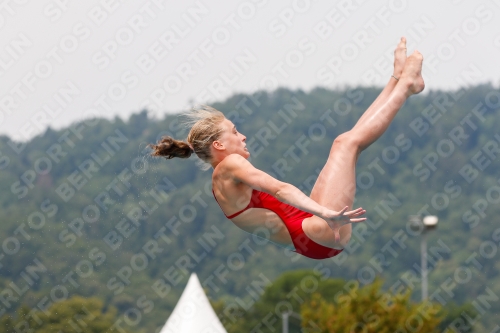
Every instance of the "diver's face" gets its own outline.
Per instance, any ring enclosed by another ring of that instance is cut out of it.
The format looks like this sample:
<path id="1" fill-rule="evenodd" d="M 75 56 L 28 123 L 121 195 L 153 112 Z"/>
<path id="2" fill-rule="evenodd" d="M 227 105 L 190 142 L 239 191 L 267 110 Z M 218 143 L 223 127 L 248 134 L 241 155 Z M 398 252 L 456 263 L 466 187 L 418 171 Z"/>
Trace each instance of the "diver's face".
<path id="1" fill-rule="evenodd" d="M 251 155 L 246 147 L 246 136 L 240 133 L 235 126 L 229 119 L 225 119 L 221 124 L 223 131 L 219 139 L 218 140 L 222 147 L 226 150 L 228 154 L 238 154 L 246 158 L 247 158 Z"/>

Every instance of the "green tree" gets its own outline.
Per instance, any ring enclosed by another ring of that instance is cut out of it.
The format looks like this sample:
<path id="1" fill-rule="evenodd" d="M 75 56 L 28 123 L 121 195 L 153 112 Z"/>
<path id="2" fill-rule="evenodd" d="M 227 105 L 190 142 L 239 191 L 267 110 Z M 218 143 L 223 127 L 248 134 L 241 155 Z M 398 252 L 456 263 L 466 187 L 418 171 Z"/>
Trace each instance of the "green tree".
<path id="1" fill-rule="evenodd" d="M 423 332 L 428 333 L 439 332 L 438 327 L 442 319 L 442 309 L 440 305 L 429 302 L 415 303 L 410 301 L 411 291 L 390 293 L 381 292 L 382 280 L 377 280 L 372 284 L 359 288 L 355 292 L 345 296 L 337 303 L 327 301 L 318 293 L 314 294 L 310 301 L 302 306 L 301 312 L 302 316 L 302 326 L 306 332 L 327 333 L 331 332 L 340 333 L 353 333 L 357 332 L 370 333 L 375 332 L 379 333 L 400 332 Z"/>
<path id="2" fill-rule="evenodd" d="M 266 313 L 257 299 L 262 293 L 248 295 L 247 288 L 261 273 L 270 279 L 297 269 L 319 269 L 324 276 L 351 278 L 396 234 L 408 237 L 402 247 L 396 246 L 398 256 L 381 273 L 388 286 L 396 283 L 400 276 L 420 261 L 419 240 L 406 232 L 404 225 L 408 214 L 416 213 L 425 205 L 440 218 L 439 230 L 428 235 L 429 250 L 435 247 L 438 239 L 449 247 L 449 253 L 435 257 L 436 265 L 429 269 L 429 290 L 436 289 L 450 278 L 486 240 L 497 244 L 498 224 L 488 222 L 500 214 L 500 205 L 491 203 L 486 196 L 496 192 L 500 162 L 495 150 L 500 126 L 499 107 L 495 99 L 499 88 L 483 85 L 456 91 L 432 91 L 409 99 L 386 133 L 360 156 L 357 170 L 365 186 L 371 178 L 374 184 L 358 189 L 356 206 L 364 207 L 371 222 L 358 225 L 350 244 L 352 251 L 332 260 L 317 261 L 285 255 L 283 249 L 272 244 L 263 244 L 227 221 L 210 192 L 210 172 L 201 172 L 196 166 L 196 159 L 165 161 L 148 157 L 145 147 L 165 134 L 183 140 L 187 135 L 176 115 L 168 114 L 163 119 L 149 118 L 145 111 L 123 120 L 119 118 L 78 122 L 67 128 L 51 129 L 27 142 L 13 144 L 7 136 L 0 136 L 0 187 L 5 189 L 0 196 L 0 239 L 12 249 L 16 238 L 21 246 L 15 255 L 5 255 L 0 262 L 0 291 L 9 288 L 11 281 L 23 289 L 27 282 L 21 276 L 35 268 L 34 256 L 45 267 L 24 295 L 10 304 L 12 313 L 24 302 L 34 304 L 48 295 L 54 285 L 82 260 L 92 262 L 92 277 L 73 275 L 79 286 L 69 291 L 87 297 L 97 295 L 123 314 L 143 295 L 154 302 L 154 309 L 147 313 L 134 330 L 143 329 L 150 333 L 165 323 L 189 277 L 189 272 L 177 271 L 182 281 L 172 285 L 169 294 L 160 296 L 150 287 L 161 279 L 168 284 L 165 274 L 195 253 L 202 261 L 190 261 L 202 281 L 211 277 L 245 241 L 251 249 L 241 270 L 229 272 L 226 279 L 214 278 L 213 296 L 228 302 L 238 297 L 257 309 L 243 310 L 244 319 L 252 314 L 255 326 L 268 314 L 275 330 L 279 331 L 282 320 L 271 305 Z M 378 88 L 348 87 L 344 90 L 314 89 L 308 92 L 280 89 L 252 94 L 238 94 L 213 105 L 233 120 L 247 137 L 247 144 L 253 149 L 252 164 L 309 192 L 336 136 L 351 128 L 380 92 Z M 457 285 L 444 301 L 462 304 L 484 294 L 487 286 L 494 295 L 500 295 L 500 263 L 493 259 L 481 261 L 482 270 L 473 272 L 469 282 Z M 134 271 L 123 292 L 106 286 L 122 267 L 130 266 L 131 258 L 141 253 L 147 256 L 148 264 L 144 270 Z M 473 328 L 478 332 L 491 331 L 497 326 L 500 302 L 492 302 L 486 313 L 480 314 Z M 132 235 L 124 237 L 118 251 L 102 243 L 105 236 L 121 227 Z M 81 215 L 87 207 L 99 207 L 99 220 L 91 223 Z M 475 170 L 482 169 L 474 180 L 464 177 L 460 170 L 468 164 Z M 75 194 L 67 202 L 56 191 L 60 186 L 72 188 Z M 153 240 L 158 242 L 159 254 L 153 251 L 154 257 L 144 252 L 143 247 Z M 216 229 L 224 235 L 207 248 L 205 234 L 213 234 Z M 146 207 L 157 208 L 142 212 L 139 226 L 128 218 Z M 277 173 L 275 164 L 280 158 L 285 160 L 289 171 Z M 186 204 L 195 206 L 196 214 L 180 218 Z M 300 319 L 293 315 L 290 319 L 290 331 L 300 329 Z M 473 208 L 487 200 L 484 212 L 476 212 Z M 390 195 L 398 199 L 396 206 L 386 206 Z M 148 165 L 146 172 L 136 172 L 144 162 Z M 447 315 L 451 326 L 459 318 Z M 319 282 L 318 290 L 329 281 Z M 477 117 L 476 106 L 484 116 Z M 95 256 L 95 248 L 104 255 Z M 293 158 L 286 152 L 293 148 Z M 306 149 L 298 149 L 301 141 Z"/>
<path id="3" fill-rule="evenodd" d="M 284 273 L 269 285 L 264 291 L 260 298 L 253 305 L 251 299 L 247 299 L 240 302 L 251 306 L 249 310 L 244 310 L 240 307 L 238 312 L 228 312 L 229 307 L 227 301 L 222 307 L 220 303 L 213 302 L 214 308 L 222 319 L 225 326 L 229 333 L 244 332 L 253 332 L 270 331 L 281 332 L 282 328 L 282 317 L 284 312 L 289 312 L 289 326 L 291 330 L 300 330 L 300 313 L 301 305 L 308 302 L 315 291 L 327 299 L 334 299 L 345 285 L 345 281 L 341 279 L 328 279 L 322 276 L 317 272 L 310 270 L 298 270 Z M 235 317 L 241 317 L 236 321 L 231 319 Z"/>
<path id="4" fill-rule="evenodd" d="M 453 332 L 465 333 L 480 332 L 487 331 L 481 323 L 471 323 L 468 318 L 473 318 L 477 317 L 478 313 L 470 303 L 459 305 L 452 303 L 447 305 L 445 312 L 446 317 L 442 321 L 439 326 L 441 332 L 446 332 L 447 329 L 449 329 Z"/>
<path id="5" fill-rule="evenodd" d="M 115 307 L 110 307 L 105 310 L 102 301 L 95 297 L 89 298 L 84 298 L 79 296 L 75 296 L 70 299 L 53 304 L 44 312 L 42 311 L 30 312 L 30 308 L 26 306 L 19 307 L 16 318 L 10 315 L 4 315 L 0 320 L 0 333 L 24 332 L 39 333 L 70 333 L 81 332 L 90 333 L 119 332 L 112 327 L 116 319 L 117 311 Z M 119 333 L 123 333 L 122 329 Z"/>

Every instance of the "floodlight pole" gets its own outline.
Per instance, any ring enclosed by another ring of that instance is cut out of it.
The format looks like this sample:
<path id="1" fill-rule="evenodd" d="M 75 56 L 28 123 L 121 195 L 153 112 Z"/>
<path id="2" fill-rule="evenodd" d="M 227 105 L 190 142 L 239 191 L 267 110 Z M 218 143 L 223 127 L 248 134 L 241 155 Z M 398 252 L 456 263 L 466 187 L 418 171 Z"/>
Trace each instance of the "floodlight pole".
<path id="1" fill-rule="evenodd" d="M 428 280 L 427 257 L 427 233 L 431 230 L 437 227 L 438 217 L 429 215 L 423 218 L 419 215 L 410 215 L 409 218 L 411 224 L 416 228 L 422 230 L 421 235 L 421 278 L 422 280 L 421 284 L 422 302 L 428 298 Z"/>
<path id="2" fill-rule="evenodd" d="M 282 315 L 282 327 L 283 327 L 282 331 L 283 333 L 287 333 L 289 332 L 288 328 L 288 324 L 289 312 L 283 312 Z"/>
<path id="3" fill-rule="evenodd" d="M 427 276 L 428 278 L 427 263 L 427 232 L 424 226 L 424 230 L 422 234 L 421 241 L 421 266 L 422 284 L 421 288 L 422 292 L 422 301 L 426 300 L 428 296 L 428 281 Z"/>

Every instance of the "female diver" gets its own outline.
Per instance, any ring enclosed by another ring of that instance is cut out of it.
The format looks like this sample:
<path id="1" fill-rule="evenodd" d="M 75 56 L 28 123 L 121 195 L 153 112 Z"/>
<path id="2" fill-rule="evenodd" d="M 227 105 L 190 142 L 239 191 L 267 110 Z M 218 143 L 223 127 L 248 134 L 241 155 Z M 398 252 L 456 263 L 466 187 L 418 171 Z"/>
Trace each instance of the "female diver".
<path id="1" fill-rule="evenodd" d="M 194 152 L 199 158 L 213 167 L 212 184 L 213 195 L 227 218 L 240 228 L 251 233 L 261 228 L 268 228 L 271 242 L 293 247 L 295 252 L 314 259 L 324 259 L 337 255 L 350 240 L 352 227 L 350 223 L 361 222 L 367 219 L 361 217 L 366 211 L 361 208 L 347 211 L 353 204 L 355 193 L 355 167 L 359 154 L 383 134 L 408 97 L 424 90 L 424 82 L 421 73 L 423 57 L 417 50 L 410 56 L 406 57 L 406 40 L 403 36 L 394 53 L 394 72 L 384 89 L 351 130 L 340 135 L 334 140 L 326 163 L 319 175 L 309 197 L 293 185 L 282 182 L 255 168 L 247 159 L 250 155 L 245 143 L 246 137 L 238 131 L 232 122 L 224 117 L 223 113 L 211 108 L 202 108 L 192 112 L 193 125 L 187 137 L 187 142 L 175 140 L 170 137 L 164 137 L 155 145 L 150 145 L 153 149 L 152 155 L 164 157 L 168 159 L 176 157 L 187 158 Z"/>

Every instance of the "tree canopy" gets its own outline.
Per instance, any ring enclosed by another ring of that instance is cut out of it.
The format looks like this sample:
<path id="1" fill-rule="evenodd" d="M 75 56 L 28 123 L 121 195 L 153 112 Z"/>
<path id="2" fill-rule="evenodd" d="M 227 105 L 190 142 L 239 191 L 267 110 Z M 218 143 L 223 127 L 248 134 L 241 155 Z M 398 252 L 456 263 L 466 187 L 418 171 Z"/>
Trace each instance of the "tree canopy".
<path id="1" fill-rule="evenodd" d="M 74 296 L 72 298 L 52 304 L 40 311 L 34 311 L 26 306 L 21 306 L 17 312 L 17 316 L 6 315 L 0 318 L 0 332 L 5 333 L 21 332 L 44 333 L 72 333 L 76 332 L 95 333 L 126 333 L 127 331 L 122 329 L 114 328 L 115 323 L 117 319 L 117 312 L 116 308 L 112 307 L 105 309 L 104 302 L 96 297 L 88 298 L 83 298 L 79 296 Z"/>
<path id="2" fill-rule="evenodd" d="M 0 302 L 0 312 L 12 314 L 23 304 L 33 308 L 46 297 L 62 293 L 89 298 L 98 294 L 106 308 L 114 306 L 120 315 L 138 308 L 142 318 L 135 326 L 125 323 L 124 329 L 153 331 L 162 325 L 172 310 L 191 272 L 195 271 L 212 299 L 241 299 L 243 303 L 234 303 L 234 313 L 246 312 L 245 307 L 262 294 L 259 288 L 247 288 L 277 279 L 283 272 L 306 269 L 316 270 L 324 277 L 358 281 L 369 286 L 380 274 L 387 288 L 400 285 L 413 290 L 413 300 L 418 300 L 420 268 L 419 248 L 421 232 L 409 228 L 408 215 L 430 214 L 439 216 L 438 229 L 428 235 L 429 263 L 429 298 L 444 306 L 469 302 L 481 315 L 476 322 L 491 330 L 496 326 L 500 292 L 498 256 L 499 228 L 495 222 L 500 212 L 498 179 L 499 111 L 499 90 L 491 85 L 481 85 L 455 91 L 429 91 L 408 100 L 384 135 L 360 156 L 357 169 L 357 191 L 355 205 L 367 209 L 368 222 L 355 226 L 350 244 L 341 255 L 329 260 L 317 261 L 298 256 L 258 237 L 244 232 L 225 219 L 210 191 L 211 172 L 198 169 L 195 158 L 167 160 L 149 158 L 147 145 L 167 134 L 183 140 L 188 132 L 180 126 L 178 114 L 152 119 L 144 109 L 128 119 L 95 119 L 82 121 L 62 129 L 51 129 L 27 142 L 12 142 L 9 137 L 0 136 L 1 204 L 0 291 L 10 301 Z M 317 88 L 309 91 L 281 89 L 236 95 L 212 105 L 226 114 L 246 136 L 254 165 L 281 180 L 295 185 L 308 194 L 336 136 L 350 129 L 380 92 L 378 88 L 347 87 L 335 90 Z M 151 301 L 154 307 L 138 306 Z"/>

